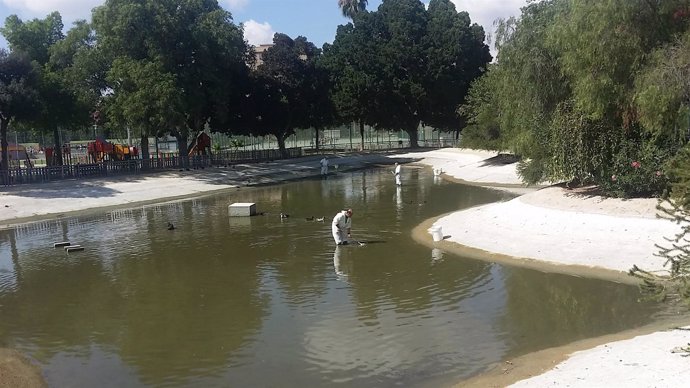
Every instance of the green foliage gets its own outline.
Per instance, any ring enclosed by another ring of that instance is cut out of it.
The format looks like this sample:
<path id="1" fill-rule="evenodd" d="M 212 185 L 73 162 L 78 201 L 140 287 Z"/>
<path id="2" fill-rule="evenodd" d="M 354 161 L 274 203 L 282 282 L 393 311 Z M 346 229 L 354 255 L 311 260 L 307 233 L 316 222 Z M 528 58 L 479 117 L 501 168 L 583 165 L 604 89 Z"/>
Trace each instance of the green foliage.
<path id="1" fill-rule="evenodd" d="M 423 79 L 425 98 L 422 120 L 425 124 L 444 131 L 458 131 L 465 126 L 462 116 L 458 115 L 457 108 L 464 103 L 471 82 L 479 77 L 486 71 L 487 65 L 492 60 L 488 46 L 484 43 L 485 37 L 483 29 L 475 24 L 471 24 L 468 12 L 457 12 L 453 3 L 449 0 L 432 0 L 428 7 L 428 21 L 424 44 L 427 57 L 426 68 Z"/>
<path id="2" fill-rule="evenodd" d="M 294 133 L 296 128 L 309 128 L 314 120 L 318 123 L 327 118 L 322 117 L 330 100 L 324 99 L 326 80 L 316 67 L 316 62 L 321 52 L 303 36 L 292 39 L 287 35 L 278 33 L 274 37 L 273 46 L 266 50 L 263 57 L 263 63 L 258 67 L 252 99 L 252 117 L 257 118 L 249 122 L 253 134 L 260 135 L 271 134 L 275 136 L 281 151 L 285 152 L 285 139 Z M 257 93 L 256 88 L 261 89 L 262 93 Z"/>
<path id="3" fill-rule="evenodd" d="M 361 129 L 365 123 L 381 130 L 404 130 L 409 134 L 411 147 L 417 147 L 417 130 L 421 121 L 442 130 L 458 130 L 463 123 L 457 112 L 458 105 L 463 102 L 470 83 L 483 72 L 491 58 L 487 46 L 483 43 L 484 33 L 482 28 L 470 22 L 467 12 L 457 12 L 450 0 L 432 0 L 427 10 L 420 0 L 384 0 L 376 12 L 360 12 L 351 24 L 339 27 L 333 45 L 324 46 L 324 65 L 332 74 L 334 100 L 342 122 L 359 121 Z"/>
<path id="4" fill-rule="evenodd" d="M 50 56 L 50 48 L 56 43 L 60 41 L 65 37 L 62 32 L 63 26 L 61 15 L 57 12 L 53 12 L 44 19 L 35 19 L 25 22 L 15 15 L 11 15 L 6 18 L 4 27 L 0 28 L 0 33 L 7 39 L 11 51 L 23 51 L 33 60 L 37 61 L 41 65 L 48 63 Z"/>
<path id="5" fill-rule="evenodd" d="M 113 62 L 107 76 L 107 80 L 117 92 L 106 97 L 104 101 L 106 115 L 111 123 L 117 126 L 125 128 L 130 127 L 141 131 L 142 135 L 147 137 L 151 135 L 162 136 L 165 131 L 184 121 L 184 117 L 181 116 L 181 91 L 177 89 L 174 76 L 164 70 L 162 64 L 156 62 L 136 61 L 123 56 Z"/>
<path id="6" fill-rule="evenodd" d="M 502 151 L 504 147 L 502 135 L 500 128 L 499 103 L 498 95 L 495 94 L 496 86 L 493 84 L 499 80 L 495 67 L 489 67 L 488 72 L 483 76 L 475 80 L 469 90 L 465 103 L 458 108 L 458 115 L 464 118 L 468 125 L 463 129 L 461 141 L 461 147 L 474 148 Z"/>
<path id="7" fill-rule="evenodd" d="M 690 243 L 688 239 L 688 233 L 690 233 L 690 211 L 680 203 L 675 201 L 671 197 L 659 202 L 657 208 L 661 217 L 679 225 L 679 232 L 674 236 L 666 238 L 666 243 L 655 245 L 660 250 L 654 255 L 666 259 L 664 265 L 667 269 L 666 273 L 659 271 L 650 272 L 635 265 L 630 269 L 629 274 L 641 280 L 640 289 L 648 299 L 673 302 L 680 301 L 690 305 Z"/>
<path id="8" fill-rule="evenodd" d="M 365 11 L 367 6 L 368 0 L 338 0 L 338 7 L 341 9 L 343 16 L 353 19 L 357 15 Z"/>
<path id="9" fill-rule="evenodd" d="M 621 144 L 614 154 L 610 165 L 605 172 L 605 176 L 600 181 L 600 186 L 602 190 L 610 195 L 620 197 L 645 197 L 662 195 L 663 190 L 667 187 L 669 180 L 666 171 L 666 165 L 672 152 L 669 148 L 660 147 L 649 141 L 636 141 L 630 140 Z"/>
<path id="10" fill-rule="evenodd" d="M 2 156 L 0 162 L 0 170 L 7 170 L 9 166 L 7 148 L 7 129 L 12 120 L 26 120 L 34 118 L 38 107 L 38 97 L 39 75 L 36 67 L 32 65 L 27 55 L 22 53 L 10 53 L 0 48 L 0 140 Z"/>
<path id="11" fill-rule="evenodd" d="M 183 166 L 187 161 L 186 156 L 187 140 L 190 134 L 195 134 L 208 128 L 212 130 L 227 130 L 224 126 L 231 115 L 231 100 L 236 105 L 249 71 L 247 65 L 253 55 L 243 38 L 242 29 L 233 23 L 231 15 L 212 0 L 187 1 L 163 0 L 119 0 L 107 2 L 93 10 L 93 25 L 100 53 L 116 68 L 107 76 L 108 86 L 118 102 L 111 105 L 110 113 L 114 117 L 122 117 L 128 112 L 138 116 L 126 121 L 138 125 L 141 132 L 157 132 L 168 131 L 177 138 Z M 159 101 L 150 110 L 153 116 L 147 121 L 142 104 L 145 93 Z M 128 85 L 152 85 L 160 81 L 160 87 L 141 93 L 132 90 Z M 120 71 L 116 67 L 127 67 L 137 70 L 130 76 Z M 163 110 L 167 103 L 171 104 L 167 117 Z M 156 78 L 145 80 L 143 74 L 148 74 Z M 167 127 L 151 128 L 165 123 Z M 118 94 L 124 94 L 123 98 L 118 99 Z"/>
<path id="12" fill-rule="evenodd" d="M 655 135 L 670 139 L 677 143 L 685 142 L 685 134 L 690 125 L 690 118 L 688 111 L 690 104 L 690 86 L 684 81 L 690 78 L 690 31 L 686 31 L 676 40 L 659 48 L 650 54 L 649 61 L 635 79 L 636 90 L 635 103 L 638 109 L 640 121 L 649 132 Z"/>
<path id="13" fill-rule="evenodd" d="M 683 209 L 690 209 L 690 169 L 687 167 L 690 166 L 690 145 L 686 145 L 675 154 L 673 158 L 669 160 L 666 171 L 669 179 L 672 183 L 670 194 L 671 201 L 679 207 Z"/>
<path id="14" fill-rule="evenodd" d="M 521 18 L 500 21 L 496 35 L 499 51 L 498 60 L 482 81 L 474 83 L 466 103 L 459 111 L 468 119 L 467 141 L 493 148 L 503 148 L 524 157 L 518 169 L 525 182 L 554 181 L 571 181 L 600 184 L 607 193 L 620 196 L 659 195 L 670 180 L 663 174 L 665 162 L 673 157 L 678 148 L 687 142 L 686 134 L 690 125 L 690 89 L 686 85 L 690 67 L 687 0 L 652 2 L 641 0 L 590 1 L 548 0 L 523 7 Z M 640 167 L 630 168 L 633 161 L 640 161 Z"/>

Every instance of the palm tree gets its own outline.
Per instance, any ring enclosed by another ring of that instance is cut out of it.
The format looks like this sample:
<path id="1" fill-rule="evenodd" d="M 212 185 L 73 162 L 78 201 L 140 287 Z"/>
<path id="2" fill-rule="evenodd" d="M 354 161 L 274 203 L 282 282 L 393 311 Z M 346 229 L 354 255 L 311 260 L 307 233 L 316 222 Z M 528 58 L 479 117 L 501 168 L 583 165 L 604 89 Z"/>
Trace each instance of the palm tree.
<path id="1" fill-rule="evenodd" d="M 343 16 L 347 17 L 351 19 L 358 13 L 366 10 L 366 5 L 367 7 L 368 0 L 338 0 L 338 5 L 342 12 Z"/>

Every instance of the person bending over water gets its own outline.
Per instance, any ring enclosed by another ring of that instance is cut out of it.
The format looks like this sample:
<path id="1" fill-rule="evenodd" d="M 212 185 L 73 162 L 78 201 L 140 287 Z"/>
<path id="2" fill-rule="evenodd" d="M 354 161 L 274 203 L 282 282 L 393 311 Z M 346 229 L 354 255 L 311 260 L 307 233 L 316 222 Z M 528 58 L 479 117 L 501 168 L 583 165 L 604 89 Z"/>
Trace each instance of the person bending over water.
<path id="1" fill-rule="evenodd" d="M 346 209 L 336 214 L 332 222 L 332 232 L 336 245 L 345 245 L 349 243 L 347 239 L 351 237 L 351 219 L 353 214 L 352 209 Z"/>

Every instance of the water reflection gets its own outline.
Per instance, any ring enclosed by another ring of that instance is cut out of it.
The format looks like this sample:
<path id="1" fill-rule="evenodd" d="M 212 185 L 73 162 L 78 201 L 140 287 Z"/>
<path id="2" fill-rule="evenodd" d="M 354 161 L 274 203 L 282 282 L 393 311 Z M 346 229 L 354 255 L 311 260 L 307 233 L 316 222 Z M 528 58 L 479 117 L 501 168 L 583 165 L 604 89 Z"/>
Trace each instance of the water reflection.
<path id="1" fill-rule="evenodd" d="M 0 234 L 0 342 L 25 352 L 41 365 L 51 386 L 92 386 L 100 380 L 116 386 L 162 385 L 177 386 L 369 386 L 418 385 L 430 381 L 453 382 L 468 376 L 503 357 L 642 324 L 649 316 L 650 306 L 636 304 L 637 290 L 633 287 L 517 269 L 459 258 L 412 243 L 409 230 L 424 219 L 456 209 L 508 198 L 506 194 L 473 187 L 435 185 L 430 171 L 408 168 L 404 187 L 396 188 L 388 170 L 364 171 L 271 187 L 238 190 L 200 200 L 167 203 L 26 225 Z M 353 234 L 357 239 L 382 242 L 334 248 L 329 221 L 337 211 L 349 205 L 355 210 Z M 253 201 L 263 216 L 228 218 L 228 204 Z M 87 247 L 83 253 L 69 254 L 51 247 L 54 241 L 73 241 Z M 176 230 L 167 230 L 167 222 L 175 223 Z M 281 220 L 280 212 L 292 215 Z"/>
<path id="2" fill-rule="evenodd" d="M 348 275 L 344 269 L 342 263 L 342 259 L 341 257 L 345 248 L 340 246 L 336 246 L 333 256 L 333 263 L 335 272 L 337 279 L 343 281 L 347 282 Z"/>

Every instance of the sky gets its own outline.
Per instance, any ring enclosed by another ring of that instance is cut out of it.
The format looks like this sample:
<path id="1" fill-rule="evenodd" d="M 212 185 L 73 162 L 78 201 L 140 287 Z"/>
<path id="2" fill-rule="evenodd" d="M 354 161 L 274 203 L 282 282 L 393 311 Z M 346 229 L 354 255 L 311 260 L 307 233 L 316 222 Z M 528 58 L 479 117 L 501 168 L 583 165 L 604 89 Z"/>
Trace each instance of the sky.
<path id="1" fill-rule="evenodd" d="M 273 33 L 278 32 L 284 33 L 294 38 L 301 35 L 319 47 L 326 43 L 332 43 L 338 25 L 345 24 L 350 20 L 342 16 L 337 4 L 337 0 L 218 0 L 221 6 L 231 12 L 235 23 L 242 23 L 245 28 L 245 38 L 253 45 L 271 42 Z M 74 21 L 80 19 L 90 20 L 91 9 L 104 3 L 104 0 L 0 0 L 0 22 L 3 26 L 7 16 L 15 14 L 25 21 L 37 18 L 44 18 L 50 13 L 57 10 L 62 16 L 65 29 L 69 29 Z M 519 16 L 521 7 L 526 6 L 527 0 L 452 0 L 458 10 L 464 10 L 468 12 L 472 21 L 482 25 L 488 36 L 494 32 L 493 22 L 498 18 L 506 18 L 510 16 Z M 369 0 L 367 10 L 376 10 L 382 0 Z M 7 47 L 7 42 L 0 36 L 0 47 Z M 427 5 L 430 0 L 423 0 Z"/>

